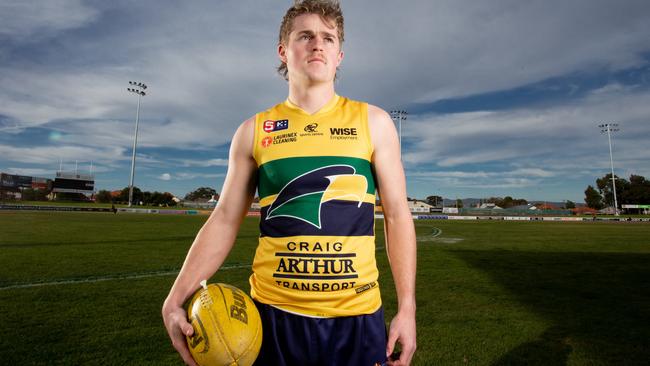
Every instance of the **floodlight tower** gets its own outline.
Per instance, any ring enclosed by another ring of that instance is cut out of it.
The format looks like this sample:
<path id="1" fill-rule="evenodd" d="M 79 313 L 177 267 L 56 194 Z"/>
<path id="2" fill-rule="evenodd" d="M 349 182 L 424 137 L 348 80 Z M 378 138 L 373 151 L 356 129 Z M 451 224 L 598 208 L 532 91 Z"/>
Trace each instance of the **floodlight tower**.
<path id="1" fill-rule="evenodd" d="M 601 129 L 601 133 L 607 133 L 609 145 L 610 161 L 611 167 L 612 183 L 614 199 L 614 208 L 615 216 L 619 216 L 617 201 L 617 196 L 616 191 L 614 171 L 612 152 L 611 136 L 611 132 L 616 132 L 620 130 L 617 123 L 607 123 L 598 125 Z"/>
<path id="2" fill-rule="evenodd" d="M 402 121 L 407 119 L 408 112 L 405 110 L 391 110 L 390 113 L 391 116 L 394 121 L 397 121 L 398 125 L 399 142 L 400 148 L 400 157 L 401 159 L 402 148 L 401 150 L 402 144 L 401 142 L 402 138 L 402 134 L 401 129 Z"/>
<path id="3" fill-rule="evenodd" d="M 134 178 L 135 168 L 135 164 L 137 141 L 139 118 L 139 113 L 141 98 L 146 95 L 145 91 L 147 87 L 144 83 L 140 82 L 128 81 L 131 87 L 127 88 L 128 91 L 134 93 L 138 95 L 138 101 L 136 113 L 135 125 L 135 129 L 133 142 L 132 159 L 130 179 L 129 188 L 129 192 L 128 207 L 132 207 L 133 189 Z"/>

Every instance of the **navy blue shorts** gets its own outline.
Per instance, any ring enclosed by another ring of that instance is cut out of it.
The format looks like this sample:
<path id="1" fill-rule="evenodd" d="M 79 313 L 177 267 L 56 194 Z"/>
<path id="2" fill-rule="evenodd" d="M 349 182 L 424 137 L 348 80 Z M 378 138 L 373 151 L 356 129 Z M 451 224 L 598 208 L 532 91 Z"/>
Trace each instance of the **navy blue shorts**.
<path id="1" fill-rule="evenodd" d="M 372 314 L 346 317 L 324 318 L 315 318 L 302 316 L 286 312 L 272 306 L 255 302 L 261 316 L 263 328 L 263 340 L 259 356 L 254 364 L 256 366 L 327 366 L 338 365 L 373 366 L 377 363 L 384 364 L 386 360 L 385 356 L 387 340 L 383 308 Z"/>

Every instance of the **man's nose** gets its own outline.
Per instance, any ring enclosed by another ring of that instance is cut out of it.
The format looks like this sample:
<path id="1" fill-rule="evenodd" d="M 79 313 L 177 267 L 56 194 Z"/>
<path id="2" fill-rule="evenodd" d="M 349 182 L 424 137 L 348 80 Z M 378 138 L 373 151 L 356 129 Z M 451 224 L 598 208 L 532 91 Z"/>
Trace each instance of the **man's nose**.
<path id="1" fill-rule="evenodd" d="M 313 43 L 312 47 L 314 51 L 321 50 L 323 50 L 324 39 L 322 37 L 316 36 L 313 39 Z"/>

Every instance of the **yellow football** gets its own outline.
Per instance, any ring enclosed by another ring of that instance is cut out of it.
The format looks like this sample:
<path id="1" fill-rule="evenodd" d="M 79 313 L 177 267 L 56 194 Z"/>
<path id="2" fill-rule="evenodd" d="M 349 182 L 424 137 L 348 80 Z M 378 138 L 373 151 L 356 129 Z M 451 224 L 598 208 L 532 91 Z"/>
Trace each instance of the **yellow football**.
<path id="1" fill-rule="evenodd" d="M 259 313 L 253 301 L 241 289 L 222 283 L 206 285 L 204 280 L 201 287 L 193 296 L 188 307 L 188 318 L 194 329 L 193 337 L 186 337 L 189 349 L 195 361 L 202 366 L 245 366 L 252 365 L 258 355 L 262 341 L 262 326 Z"/>

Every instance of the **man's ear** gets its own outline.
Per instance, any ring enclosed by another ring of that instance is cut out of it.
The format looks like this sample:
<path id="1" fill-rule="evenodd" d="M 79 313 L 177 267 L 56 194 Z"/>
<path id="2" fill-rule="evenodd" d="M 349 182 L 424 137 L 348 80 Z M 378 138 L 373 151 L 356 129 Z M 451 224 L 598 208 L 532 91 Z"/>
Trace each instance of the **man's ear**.
<path id="1" fill-rule="evenodd" d="M 287 63 L 286 52 L 286 48 L 281 42 L 278 46 L 277 50 L 279 59 L 286 64 Z"/>

